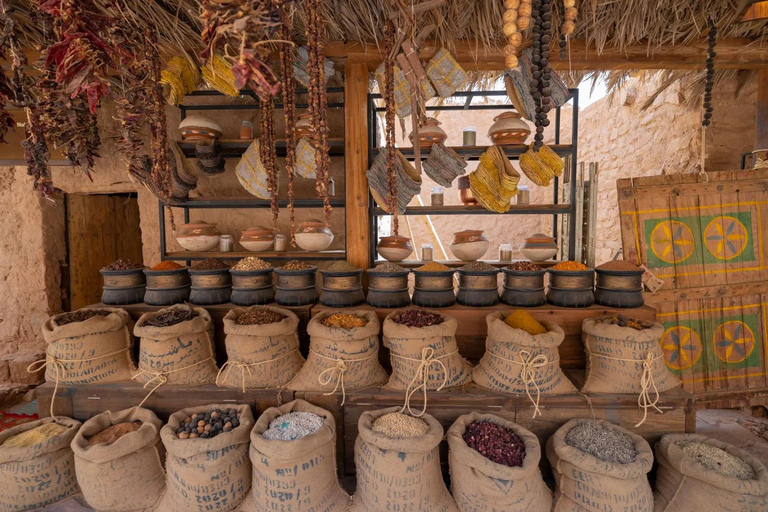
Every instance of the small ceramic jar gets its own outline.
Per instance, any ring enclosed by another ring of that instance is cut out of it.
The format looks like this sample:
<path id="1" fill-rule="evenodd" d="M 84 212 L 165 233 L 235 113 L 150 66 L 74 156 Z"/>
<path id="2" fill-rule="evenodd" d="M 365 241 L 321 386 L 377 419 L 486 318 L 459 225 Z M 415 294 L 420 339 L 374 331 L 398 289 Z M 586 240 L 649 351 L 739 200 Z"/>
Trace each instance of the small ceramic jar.
<path id="1" fill-rule="evenodd" d="M 306 251 L 322 251 L 328 248 L 333 241 L 334 236 L 330 228 L 325 225 L 325 222 L 315 219 L 310 219 L 299 223 L 295 233 L 296 244 L 302 249 Z"/>
<path id="2" fill-rule="evenodd" d="M 314 130 L 311 124 L 311 115 L 307 113 L 303 113 L 305 114 L 300 114 L 297 118 L 294 131 L 295 131 L 296 139 L 307 138 L 313 141 L 314 137 Z"/>
<path id="3" fill-rule="evenodd" d="M 221 235 L 215 223 L 207 223 L 203 221 L 195 221 L 181 226 L 176 237 L 177 242 L 185 249 L 193 252 L 209 251 L 218 247 Z"/>
<path id="4" fill-rule="evenodd" d="M 427 116 L 425 125 L 419 127 L 419 147 L 422 149 L 430 149 L 434 143 L 444 143 L 447 138 L 447 133 L 440 127 L 441 123 L 435 118 Z M 409 134 L 409 139 L 413 145 L 414 143 L 414 133 Z"/>
<path id="5" fill-rule="evenodd" d="M 554 238 L 541 233 L 537 233 L 530 237 L 525 239 L 519 248 L 522 255 L 529 260 L 536 262 L 541 262 L 549 260 L 557 254 L 558 248 Z"/>
<path id="6" fill-rule="evenodd" d="M 391 236 L 381 237 L 379 243 L 376 248 L 379 254 L 388 261 L 393 262 L 399 262 L 405 260 L 413 251 L 413 247 L 409 238 L 400 236 L 396 236 Z"/>
<path id="7" fill-rule="evenodd" d="M 478 204 L 478 203 L 473 194 L 470 187 L 470 182 L 468 176 L 463 176 L 458 178 L 458 186 L 459 198 L 463 205 L 468 206 L 474 206 Z"/>
<path id="8" fill-rule="evenodd" d="M 207 117 L 199 115 L 192 115 L 186 117 L 179 125 L 179 130 L 181 131 L 182 139 L 189 141 L 193 141 L 212 140 L 221 137 L 222 133 L 222 128 L 217 122 Z"/>
<path id="9" fill-rule="evenodd" d="M 494 122 L 488 132 L 488 136 L 494 144 L 501 145 L 524 144 L 531 131 L 526 122 L 522 120 L 520 113 L 513 111 L 509 111 L 498 115 L 494 118 Z"/>
<path id="10" fill-rule="evenodd" d="M 274 231 L 272 229 L 262 226 L 255 226 L 242 232 L 239 242 L 242 247 L 249 251 L 256 252 L 266 251 L 270 249 L 274 243 L 275 237 Z"/>
<path id="11" fill-rule="evenodd" d="M 483 257 L 489 248 L 490 243 L 484 235 L 482 230 L 467 230 L 454 233 L 454 239 L 450 247 L 452 252 L 455 257 L 463 261 L 475 261 Z"/>

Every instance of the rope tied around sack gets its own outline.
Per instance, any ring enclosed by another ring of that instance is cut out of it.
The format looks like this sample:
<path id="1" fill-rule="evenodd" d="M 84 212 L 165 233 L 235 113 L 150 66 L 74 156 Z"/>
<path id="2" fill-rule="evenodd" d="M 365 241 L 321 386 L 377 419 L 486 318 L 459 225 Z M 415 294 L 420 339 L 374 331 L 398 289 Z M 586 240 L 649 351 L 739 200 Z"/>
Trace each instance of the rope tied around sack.
<path id="1" fill-rule="evenodd" d="M 55 369 L 55 384 L 53 393 L 51 398 L 50 411 L 50 416 L 55 419 L 54 408 L 54 404 L 60 381 L 60 376 L 63 377 L 67 370 L 65 363 L 72 363 L 89 362 L 114 356 L 129 350 L 129 348 L 125 348 L 104 355 L 87 358 L 80 358 L 68 359 L 55 356 L 46 351 L 46 357 L 27 365 L 27 373 L 36 373 L 50 365 Z"/>
<path id="2" fill-rule="evenodd" d="M 412 379 L 406 389 L 405 401 L 403 407 L 399 410 L 402 414 L 406 409 L 413 417 L 420 417 L 426 412 L 427 404 L 427 389 L 430 370 L 433 364 L 439 366 L 443 372 L 443 382 L 435 391 L 439 391 L 443 389 L 447 383 L 448 373 L 444 363 L 440 360 L 458 353 L 458 349 L 452 352 L 436 357 L 434 348 L 430 347 L 424 347 L 420 359 L 399 355 L 392 353 L 392 357 L 418 362 L 419 364 Z M 412 397 L 420 388 L 423 393 L 423 406 L 422 410 L 419 414 L 415 414 L 411 408 L 410 401 Z M 418 381 L 422 382 L 417 386 L 413 387 Z"/>
<path id="3" fill-rule="evenodd" d="M 143 387 L 145 389 L 154 381 L 158 381 L 154 388 L 149 392 L 138 406 L 138 407 L 142 407 L 143 405 L 155 391 L 168 381 L 168 375 L 189 369 L 213 360 L 212 356 L 195 363 L 177 369 L 159 372 L 151 371 L 153 370 L 142 369 L 130 379 L 134 380 L 143 374 L 147 374 L 153 377 L 145 383 Z"/>
<path id="4" fill-rule="evenodd" d="M 546 366 L 559 363 L 559 358 L 549 362 L 547 355 L 541 354 L 535 355 L 528 351 L 519 351 L 520 360 L 516 360 L 505 358 L 491 351 L 486 352 L 492 356 L 510 363 L 521 366 L 520 378 L 525 386 L 526 395 L 534 406 L 533 419 L 541 415 L 540 406 L 539 408 L 541 391 L 536 378 L 536 371 Z M 530 386 L 534 387 L 536 394 L 535 401 L 530 392 Z"/>
<path id="5" fill-rule="evenodd" d="M 330 367 L 323 371 L 318 376 L 318 383 L 325 388 L 336 378 L 336 384 L 333 390 L 323 395 L 328 396 L 334 394 L 340 387 L 342 392 L 342 401 L 340 405 L 344 405 L 346 398 L 346 394 L 344 380 L 345 373 L 349 368 L 347 363 L 363 362 L 378 356 L 378 348 L 370 355 L 363 358 L 352 359 L 334 358 L 323 355 L 310 347 L 310 352 L 320 357 L 330 361 L 334 361 L 335 365 Z"/>
<path id="6" fill-rule="evenodd" d="M 654 378 L 653 369 L 653 363 L 662 357 L 661 355 L 655 356 L 650 350 L 643 359 L 637 359 L 619 358 L 601 354 L 597 354 L 587 351 L 588 356 L 594 356 L 613 360 L 643 364 L 643 370 L 641 375 L 640 384 L 641 389 L 637 401 L 639 408 L 643 409 L 643 416 L 639 423 L 635 424 L 635 428 L 639 427 L 646 421 L 649 408 L 655 409 L 660 414 L 664 413 L 657 405 L 660 400 L 660 395 Z M 652 400 L 650 394 L 651 388 L 655 396 Z"/>
<path id="7" fill-rule="evenodd" d="M 241 384 L 242 392 L 245 393 L 245 374 L 247 370 L 249 378 L 252 376 L 251 367 L 254 367 L 274 362 L 289 356 L 298 350 L 298 347 L 282 355 L 265 361 L 250 363 L 240 361 L 228 360 L 223 364 L 218 373 L 215 382 L 217 386 L 221 387 L 219 381 L 221 376 L 225 369 L 227 369 L 226 375 L 224 378 L 224 383 L 228 380 L 232 369 L 235 368 L 239 369 L 241 373 Z"/>

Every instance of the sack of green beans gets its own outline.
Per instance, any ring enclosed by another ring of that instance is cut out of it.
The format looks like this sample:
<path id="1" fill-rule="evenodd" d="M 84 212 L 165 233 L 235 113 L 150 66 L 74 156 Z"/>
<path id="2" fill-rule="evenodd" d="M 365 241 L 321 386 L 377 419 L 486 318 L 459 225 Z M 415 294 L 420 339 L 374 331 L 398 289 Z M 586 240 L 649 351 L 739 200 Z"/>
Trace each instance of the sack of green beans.
<path id="1" fill-rule="evenodd" d="M 0 511 L 5 512 L 33 510 L 59 501 L 79 492 L 75 471 L 74 455 L 70 445 L 82 423 L 70 418 L 58 417 L 43 419 L 23 424 L 0 432 Z"/>
<path id="2" fill-rule="evenodd" d="M 107 411 L 86 421 L 77 433 L 71 444 L 74 453 L 76 474 L 83 495 L 90 506 L 98 510 L 121 511 L 131 511 L 151 507 L 160 499 L 165 489 L 165 475 L 163 464 L 165 453 L 160 436 L 162 422 L 151 410 L 136 407 L 116 412 Z"/>
<path id="3" fill-rule="evenodd" d="M 350 512 L 361 512 L 403 510 L 410 510 L 422 512 L 460 512 L 443 481 L 440 464 L 439 445 L 443 437 L 443 428 L 435 418 L 428 414 L 416 417 L 400 413 L 399 406 L 380 410 L 363 412 L 358 422 L 358 436 L 355 443 L 355 456 L 357 487 Z"/>
<path id="4" fill-rule="evenodd" d="M 513 422 L 494 415 L 472 412 L 457 419 L 447 432 L 452 494 L 461 512 L 550 512 L 552 505 L 552 494 L 543 479 L 539 467 L 541 448 L 536 435 Z M 469 427 L 495 427 L 485 430 L 478 436 Z"/>
<path id="5" fill-rule="evenodd" d="M 742 512 L 760 512 L 768 510 L 768 471 L 759 460 L 747 452 L 726 443 L 700 435 L 690 434 L 670 434 L 662 437 L 655 447 L 656 459 L 658 463 L 654 498 L 655 502 L 655 512 L 698 512 L 708 510 L 732 510 Z"/>

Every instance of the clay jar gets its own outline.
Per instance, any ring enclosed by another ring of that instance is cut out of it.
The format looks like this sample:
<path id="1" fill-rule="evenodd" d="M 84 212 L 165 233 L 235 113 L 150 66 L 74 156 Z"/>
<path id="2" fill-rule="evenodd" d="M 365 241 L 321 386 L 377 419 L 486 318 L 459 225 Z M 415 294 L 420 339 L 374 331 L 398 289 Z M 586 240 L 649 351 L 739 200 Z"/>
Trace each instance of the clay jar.
<path id="1" fill-rule="evenodd" d="M 328 248 L 333 241 L 334 236 L 329 227 L 327 227 L 323 221 L 315 219 L 310 219 L 299 223 L 295 234 L 296 244 L 302 249 L 306 251 L 322 251 Z"/>
<path id="2" fill-rule="evenodd" d="M 314 130 L 311 125 L 311 115 L 307 113 L 298 115 L 294 130 L 295 132 L 296 139 L 306 138 L 312 142 L 314 141 Z"/>
<path id="3" fill-rule="evenodd" d="M 389 236 L 381 237 L 380 241 L 376 249 L 383 258 L 391 262 L 399 262 L 405 260 L 413 251 L 413 247 L 410 238 L 392 235 L 394 236 Z"/>
<path id="4" fill-rule="evenodd" d="M 177 242 L 186 250 L 197 252 L 204 251 L 209 251 L 218 247 L 221 233 L 213 222 L 210 224 L 203 221 L 195 221 L 181 226 L 176 237 Z"/>
<path id="5" fill-rule="evenodd" d="M 521 115 L 515 111 L 509 111 L 498 115 L 494 118 L 494 122 L 489 129 L 488 136 L 494 144 L 501 145 L 524 144 L 531 131 L 526 122 L 521 119 Z"/>
<path id="6" fill-rule="evenodd" d="M 530 237 L 526 238 L 519 248 L 522 255 L 529 260 L 536 262 L 541 262 L 549 260 L 557 254 L 558 248 L 554 238 L 541 233 L 537 233 Z"/>
<path id="7" fill-rule="evenodd" d="M 274 230 L 261 226 L 255 226 L 242 232 L 239 242 L 242 247 L 249 251 L 258 252 L 269 250 L 273 245 L 275 238 Z"/>
<path id="8" fill-rule="evenodd" d="M 207 117 L 198 115 L 192 115 L 186 117 L 179 125 L 179 129 L 184 140 L 191 141 L 196 141 L 213 140 L 222 136 L 222 128 L 217 122 Z"/>
<path id="9" fill-rule="evenodd" d="M 450 247 L 452 252 L 455 257 L 463 261 L 475 261 L 483 257 L 489 248 L 490 243 L 484 235 L 482 230 L 467 230 L 454 233 L 454 239 Z"/>
<path id="10" fill-rule="evenodd" d="M 471 190 L 470 185 L 469 176 L 463 176 L 458 178 L 458 186 L 459 198 L 463 205 L 468 206 L 474 206 L 478 204 L 478 203 Z"/>
<path id="11" fill-rule="evenodd" d="M 441 123 L 435 118 L 429 116 L 426 120 L 425 125 L 419 127 L 419 147 L 422 149 L 430 149 L 433 144 L 444 143 L 447 138 L 447 133 L 440 127 Z M 414 133 L 413 132 L 408 136 L 412 144 L 414 143 Z"/>

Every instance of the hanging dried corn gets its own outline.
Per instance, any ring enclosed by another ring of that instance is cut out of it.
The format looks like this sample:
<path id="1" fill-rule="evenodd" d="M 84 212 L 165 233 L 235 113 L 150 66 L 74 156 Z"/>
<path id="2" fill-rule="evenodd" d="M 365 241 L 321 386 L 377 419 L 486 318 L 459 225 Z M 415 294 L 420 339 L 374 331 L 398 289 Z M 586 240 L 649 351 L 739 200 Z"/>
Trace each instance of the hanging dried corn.
<path id="1" fill-rule="evenodd" d="M 318 197 L 323 199 L 326 226 L 330 226 L 331 207 L 329 194 L 330 190 L 330 167 L 328 137 L 327 108 L 324 49 L 322 39 L 322 32 L 324 24 L 322 9 L 322 0 L 305 0 L 306 16 L 306 29 L 308 53 L 308 62 L 307 66 L 310 77 L 310 83 L 308 88 L 309 104 L 309 111 L 311 118 L 311 126 L 315 133 L 316 187 Z"/>
<path id="2" fill-rule="evenodd" d="M 291 245 L 295 247 L 295 215 L 294 202 L 295 198 L 294 183 L 296 160 L 296 150 L 297 140 L 295 130 L 296 117 L 295 112 L 295 93 L 294 70 L 295 52 L 291 37 L 292 20 L 289 16 L 284 2 L 281 6 L 282 32 L 283 42 L 280 47 L 281 72 L 283 79 L 283 95 L 286 141 L 286 169 L 288 176 L 288 182 L 290 241 Z"/>
<path id="3" fill-rule="evenodd" d="M 279 212 L 278 198 L 277 161 L 275 146 L 274 115 L 274 105 L 272 97 L 268 99 L 260 97 L 260 110 L 261 114 L 260 133 L 260 157 L 267 174 L 267 187 L 270 198 L 270 206 L 272 217 L 273 228 L 277 228 L 277 223 Z"/>
<path id="4" fill-rule="evenodd" d="M 385 130 L 387 173 L 387 199 L 389 211 L 393 216 L 393 229 L 395 237 L 399 234 L 397 170 L 395 163 L 396 158 L 395 139 L 395 127 L 396 107 L 394 93 L 394 60 L 392 55 L 394 47 L 395 30 L 392 23 L 388 22 L 385 27 L 384 52 L 386 57 L 384 61 L 385 90 L 383 92 L 386 110 L 385 115 Z"/>

